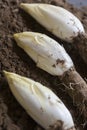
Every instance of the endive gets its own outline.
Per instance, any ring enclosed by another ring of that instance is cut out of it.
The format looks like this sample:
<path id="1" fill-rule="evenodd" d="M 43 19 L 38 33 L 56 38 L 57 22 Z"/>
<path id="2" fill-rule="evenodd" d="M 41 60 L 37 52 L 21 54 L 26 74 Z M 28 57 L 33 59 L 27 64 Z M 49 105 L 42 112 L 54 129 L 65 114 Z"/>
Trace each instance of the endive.
<path id="1" fill-rule="evenodd" d="M 44 128 L 47 130 L 54 129 L 59 128 L 59 127 L 64 130 L 71 130 L 69 129 L 75 130 L 73 120 L 71 115 L 69 111 L 60 99 L 48 88 L 39 83 L 32 80 L 28 78 L 18 75 L 17 74 L 4 71 L 4 73 L 5 75 L 11 90 L 13 94 L 18 101 L 32 118 L 39 124 Z M 55 127 L 56 125 L 56 128 Z"/>
<path id="2" fill-rule="evenodd" d="M 65 86 L 65 88 L 68 93 L 72 98 L 73 99 L 73 103 L 75 103 L 80 111 L 80 115 L 82 113 L 84 117 L 85 120 L 87 120 L 87 85 L 86 83 L 78 73 L 75 69 L 75 68 L 71 59 L 63 47 L 59 45 L 60 44 L 51 38 L 45 35 L 40 33 L 30 32 L 22 32 L 24 33 L 20 33 L 14 34 L 14 37 L 18 45 L 19 46 L 35 61 L 38 67 L 44 70 L 53 75 L 58 76 Z"/>
<path id="3" fill-rule="evenodd" d="M 37 64 L 37 66 L 43 69 L 49 73 L 51 73 L 53 75 L 62 75 L 62 74 L 73 66 L 73 63 L 71 59 L 67 53 L 66 52 L 64 48 L 54 40 L 46 35 L 44 34 L 37 33 L 31 32 L 22 32 L 24 33 L 19 33 L 14 35 L 14 37 L 19 47 L 20 46 L 23 50 L 24 48 L 24 50 Z"/>
<path id="4" fill-rule="evenodd" d="M 84 28 L 82 24 L 79 19 L 70 12 L 67 10 L 61 7 L 56 6 L 48 4 L 35 4 L 35 3 L 33 4 L 21 3 L 20 7 L 28 13 L 34 18 L 42 25 L 48 30 L 58 37 L 59 38 L 68 42 L 72 42 L 75 47 L 76 48 L 77 48 L 81 56 L 87 64 L 87 36 L 86 36 Z"/>
<path id="5" fill-rule="evenodd" d="M 56 6 L 48 4 L 31 4 L 21 3 L 20 7 L 23 9 L 33 17 L 41 24 L 54 34 L 60 38 L 64 40 L 69 41 L 69 42 L 72 41 L 73 37 L 77 36 L 79 32 L 80 33 L 84 33 L 84 29 L 83 26 L 79 20 L 71 13 L 65 9 L 61 7 Z"/>

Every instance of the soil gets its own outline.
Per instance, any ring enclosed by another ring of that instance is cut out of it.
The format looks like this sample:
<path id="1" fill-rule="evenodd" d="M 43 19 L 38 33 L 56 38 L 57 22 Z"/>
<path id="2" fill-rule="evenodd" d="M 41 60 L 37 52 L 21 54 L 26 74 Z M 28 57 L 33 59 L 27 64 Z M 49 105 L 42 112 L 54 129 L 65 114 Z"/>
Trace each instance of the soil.
<path id="1" fill-rule="evenodd" d="M 40 25 L 30 16 L 19 8 L 19 4 L 22 2 L 32 3 L 33 2 L 37 3 L 35 2 L 42 3 L 40 2 L 53 4 L 57 6 L 61 6 L 69 10 L 79 18 L 83 24 L 86 31 L 87 33 L 87 7 L 86 7 L 82 9 L 78 9 L 69 4 L 66 3 L 65 0 L 15 0 L 0 0 L 0 130 L 42 130 L 42 129 L 25 111 L 16 100 L 12 94 L 10 90 L 6 80 L 3 74 L 3 70 L 5 70 L 19 74 L 30 78 L 41 83 L 46 86 L 47 86 L 53 90 L 62 100 L 70 111 L 73 117 L 76 126 L 78 130 L 87 130 L 86 127 L 85 123 L 81 115 L 82 114 L 79 114 L 77 109 L 75 105 L 72 103 L 72 99 L 67 95 L 63 85 L 62 84 L 58 79 L 57 77 L 54 77 L 50 75 L 42 70 L 36 67 L 35 63 L 27 56 L 23 50 L 16 45 L 16 43 L 13 38 L 13 34 L 18 32 L 29 31 L 35 31 L 47 34 L 49 36 L 50 36 L 64 45 L 65 48 L 71 57 L 74 63 L 77 70 L 83 78 L 87 81 L 87 67 L 86 65 L 78 53 L 78 51 L 74 49 L 73 45 L 71 44 L 67 44 L 62 41 L 61 41 L 46 30 Z"/>
<path id="2" fill-rule="evenodd" d="M 87 64 L 87 34 L 83 35 L 84 34 L 79 34 L 78 36 L 73 39 L 73 44 L 76 49 L 78 49 L 80 55 L 83 59 L 86 64 Z M 74 45 L 74 43 L 75 43 L 75 44 Z M 76 43 L 77 43 L 77 44 L 76 45 Z"/>

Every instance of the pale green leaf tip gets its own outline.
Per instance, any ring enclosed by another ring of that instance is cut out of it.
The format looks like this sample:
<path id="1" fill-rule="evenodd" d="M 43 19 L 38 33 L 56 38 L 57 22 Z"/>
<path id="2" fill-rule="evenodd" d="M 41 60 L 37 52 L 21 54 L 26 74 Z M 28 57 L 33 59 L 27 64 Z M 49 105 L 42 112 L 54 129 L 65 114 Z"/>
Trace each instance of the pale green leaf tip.
<path id="1" fill-rule="evenodd" d="M 4 75 L 6 75 L 8 72 L 5 70 L 3 70 Z"/>
<path id="2" fill-rule="evenodd" d="M 28 4 L 22 3 L 20 4 L 20 8 L 26 10 Z"/>
<path id="3" fill-rule="evenodd" d="M 18 39 L 19 35 L 19 33 L 17 33 L 13 35 L 14 39 Z"/>
<path id="4" fill-rule="evenodd" d="M 20 8 L 21 8 L 26 4 L 22 3 L 20 4 Z"/>
<path id="5" fill-rule="evenodd" d="M 4 75 L 6 78 L 6 79 L 10 76 L 10 72 L 8 72 L 5 70 L 3 70 Z"/>

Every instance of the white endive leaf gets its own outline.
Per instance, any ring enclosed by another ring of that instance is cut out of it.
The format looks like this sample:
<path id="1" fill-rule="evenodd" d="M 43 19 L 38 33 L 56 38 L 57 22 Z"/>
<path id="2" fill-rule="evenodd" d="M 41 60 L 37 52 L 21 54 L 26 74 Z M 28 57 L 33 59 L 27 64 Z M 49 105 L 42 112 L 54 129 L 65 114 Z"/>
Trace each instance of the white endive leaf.
<path id="1" fill-rule="evenodd" d="M 85 32 L 82 24 L 78 18 L 71 13 L 65 9 L 61 7 L 56 6 L 47 4 L 27 4 L 21 3 L 20 7 L 23 9 L 33 17 L 42 25 L 48 30 L 58 37 L 68 42 L 71 42 L 73 38 L 74 37 L 78 35 L 79 33 L 83 33 Z"/>
<path id="2" fill-rule="evenodd" d="M 62 74 L 73 66 L 73 63 L 71 59 L 68 54 L 67 54 L 65 50 L 61 45 L 51 38 L 45 35 L 45 34 L 30 32 L 22 32 L 24 33 L 20 33 L 14 34 L 14 37 L 18 45 L 19 46 L 23 49 L 24 49 L 25 52 L 35 61 L 38 67 L 44 70 L 53 75 L 60 75 L 58 76 L 62 75 Z"/>
<path id="3" fill-rule="evenodd" d="M 54 126 L 58 121 L 62 123 L 63 124 L 61 124 L 64 130 L 68 130 L 69 128 L 74 127 L 73 119 L 72 118 L 70 113 L 61 100 L 48 88 L 44 86 L 39 83 L 27 78 L 20 76 L 16 74 L 4 71 L 5 75 L 11 90 L 13 94 L 16 98 L 18 101 L 23 107 L 32 118 L 39 124 L 43 127 L 43 128 L 48 129 L 52 126 Z"/>

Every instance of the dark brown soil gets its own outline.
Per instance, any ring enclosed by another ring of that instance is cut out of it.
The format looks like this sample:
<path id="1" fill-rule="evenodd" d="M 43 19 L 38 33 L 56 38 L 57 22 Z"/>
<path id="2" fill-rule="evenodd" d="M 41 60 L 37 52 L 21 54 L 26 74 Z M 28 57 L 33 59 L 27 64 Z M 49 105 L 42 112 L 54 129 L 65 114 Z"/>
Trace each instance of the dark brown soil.
<path id="1" fill-rule="evenodd" d="M 73 40 L 73 44 L 74 46 L 78 51 L 80 55 L 83 59 L 86 64 L 87 64 L 87 34 L 83 35 L 84 34 L 79 34 L 77 38 L 76 36 Z M 75 44 L 74 45 L 74 43 L 75 43 Z"/>
<path id="2" fill-rule="evenodd" d="M 72 6 L 66 3 L 65 0 L 57 0 L 53 1 L 49 0 L 0 0 L 0 130 L 43 130 L 29 117 L 25 111 L 19 104 L 13 96 L 6 81 L 6 80 L 3 75 L 3 70 L 11 71 L 24 76 L 34 79 L 34 80 L 42 83 L 42 84 L 47 86 L 51 88 L 63 101 L 70 111 L 73 117 L 75 124 L 78 129 L 79 130 L 87 130 L 85 124 L 85 123 L 81 116 L 78 112 L 77 108 L 73 105 L 71 98 L 67 95 L 64 89 L 64 87 L 60 81 L 58 81 L 58 78 L 52 76 L 47 73 L 36 67 L 35 63 L 27 56 L 24 51 L 17 46 L 13 38 L 13 34 L 18 32 L 27 31 L 35 31 L 44 33 L 52 37 L 56 40 L 59 41 L 59 40 L 47 31 L 40 25 L 31 17 L 19 8 L 19 4 L 22 2 L 29 2 L 27 3 L 33 2 L 37 2 L 50 3 L 52 4 L 61 6 L 69 10 L 75 14 L 82 22 L 85 28 L 85 29 L 87 33 L 87 7 L 83 8 L 83 11 L 75 8 Z M 67 51 L 70 55 L 73 60 L 77 70 L 86 81 L 87 79 L 87 67 L 83 60 L 80 57 L 78 53 L 73 47 L 73 45 L 64 43 L 61 40 L 61 44 L 63 43 Z"/>

